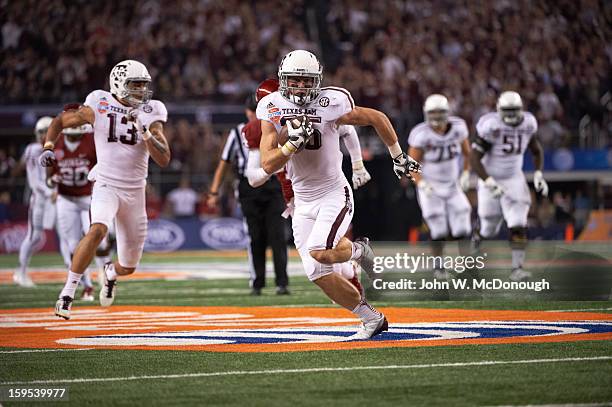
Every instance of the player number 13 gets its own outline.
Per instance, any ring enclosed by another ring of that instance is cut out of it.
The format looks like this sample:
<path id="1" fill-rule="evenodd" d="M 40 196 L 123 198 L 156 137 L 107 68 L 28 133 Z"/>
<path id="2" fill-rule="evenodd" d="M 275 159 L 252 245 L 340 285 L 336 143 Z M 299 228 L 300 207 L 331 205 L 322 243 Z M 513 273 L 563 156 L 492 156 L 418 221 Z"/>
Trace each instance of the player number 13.
<path id="1" fill-rule="evenodd" d="M 116 121 L 117 117 L 116 113 L 108 113 L 107 116 L 110 121 L 109 129 L 108 142 L 116 142 L 120 141 L 122 144 L 135 145 L 137 142 L 137 131 L 136 127 L 132 124 L 127 130 L 128 135 L 121 135 L 117 138 L 116 131 Z M 126 116 L 121 116 L 121 125 L 128 125 L 128 120 Z"/>

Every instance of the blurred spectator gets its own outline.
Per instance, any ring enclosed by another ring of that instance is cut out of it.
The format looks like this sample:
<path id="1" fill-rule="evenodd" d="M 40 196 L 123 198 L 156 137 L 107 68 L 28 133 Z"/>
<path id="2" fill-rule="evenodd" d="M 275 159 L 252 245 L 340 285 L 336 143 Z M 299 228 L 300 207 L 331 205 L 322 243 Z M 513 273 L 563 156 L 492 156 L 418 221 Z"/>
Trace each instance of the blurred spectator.
<path id="1" fill-rule="evenodd" d="M 178 187 L 169 192 L 166 198 L 166 203 L 170 210 L 169 211 L 172 216 L 176 218 L 184 218 L 196 216 L 196 208 L 199 198 L 195 190 L 191 186 L 189 176 L 183 176 Z"/>
<path id="2" fill-rule="evenodd" d="M 349 88 L 358 103 L 383 108 L 404 130 L 420 120 L 421 102 L 431 92 L 446 92 L 458 114 L 473 123 L 484 110 L 492 109 L 490 97 L 510 88 L 521 93 L 529 109 L 541 116 L 544 121 L 556 120 L 560 126 L 575 132 L 581 119 L 587 114 L 597 129 L 605 129 L 604 112 L 600 99 L 610 87 L 611 78 L 609 42 L 612 32 L 609 22 L 610 10 L 603 1 L 583 1 L 531 2 L 527 0 L 487 2 L 457 1 L 368 2 L 363 0 L 334 0 L 322 2 L 260 0 L 255 2 L 180 0 L 176 2 L 148 0 L 143 3 L 110 0 L 106 2 L 30 2 L 25 10 L 22 2 L 5 2 L 0 18 L 2 45 L 0 52 L 0 104 L 82 99 L 90 89 L 105 87 L 109 70 L 119 60 L 127 56 L 141 60 L 150 67 L 158 97 L 166 102 L 207 99 L 216 102 L 240 102 L 261 79 L 275 73 L 281 56 L 293 47 L 314 50 L 323 60 L 327 81 Z"/>

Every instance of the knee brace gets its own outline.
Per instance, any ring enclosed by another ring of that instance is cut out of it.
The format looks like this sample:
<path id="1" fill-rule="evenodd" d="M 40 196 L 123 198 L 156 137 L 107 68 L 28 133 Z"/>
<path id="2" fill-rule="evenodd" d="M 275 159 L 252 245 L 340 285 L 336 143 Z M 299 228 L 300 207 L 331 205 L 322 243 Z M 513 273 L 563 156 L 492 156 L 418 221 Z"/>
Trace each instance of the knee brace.
<path id="1" fill-rule="evenodd" d="M 526 248 L 528 240 L 527 235 L 527 227 L 515 227 L 510 229 L 510 233 L 509 237 L 510 245 L 512 249 L 523 250 Z"/>

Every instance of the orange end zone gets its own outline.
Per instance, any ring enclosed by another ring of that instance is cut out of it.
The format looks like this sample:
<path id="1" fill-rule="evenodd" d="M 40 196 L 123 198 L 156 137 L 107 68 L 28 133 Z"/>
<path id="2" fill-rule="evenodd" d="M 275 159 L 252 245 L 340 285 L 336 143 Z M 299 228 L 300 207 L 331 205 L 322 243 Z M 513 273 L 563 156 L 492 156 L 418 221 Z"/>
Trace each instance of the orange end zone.
<path id="1" fill-rule="evenodd" d="M 390 331 L 370 341 L 346 341 L 346 337 L 356 331 L 358 322 L 351 313 L 339 308 L 221 307 L 183 307 L 115 306 L 107 309 L 98 307 L 78 307 L 74 309 L 72 320 L 64 321 L 54 316 L 51 308 L 0 310 L 0 347 L 31 348 L 90 348 L 113 349 L 180 350 L 223 352 L 276 352 L 454 345 L 565 342 L 592 340 L 612 340 L 612 315 L 588 312 L 562 312 L 405 308 L 381 308 L 390 322 Z"/>

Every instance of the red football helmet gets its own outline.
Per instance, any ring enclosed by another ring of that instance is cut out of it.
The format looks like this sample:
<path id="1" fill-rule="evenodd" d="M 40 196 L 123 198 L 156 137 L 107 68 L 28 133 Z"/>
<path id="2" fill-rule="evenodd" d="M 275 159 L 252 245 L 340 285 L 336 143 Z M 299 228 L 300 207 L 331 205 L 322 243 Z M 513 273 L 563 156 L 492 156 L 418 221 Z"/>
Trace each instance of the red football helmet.
<path id="1" fill-rule="evenodd" d="M 272 78 L 268 78 L 261 82 L 258 86 L 256 93 L 256 103 L 264 97 L 278 90 L 279 86 L 279 80 Z"/>

